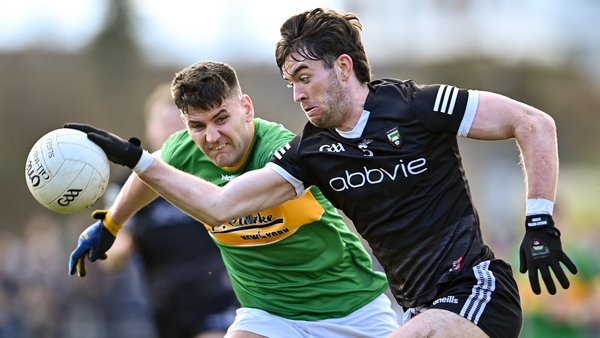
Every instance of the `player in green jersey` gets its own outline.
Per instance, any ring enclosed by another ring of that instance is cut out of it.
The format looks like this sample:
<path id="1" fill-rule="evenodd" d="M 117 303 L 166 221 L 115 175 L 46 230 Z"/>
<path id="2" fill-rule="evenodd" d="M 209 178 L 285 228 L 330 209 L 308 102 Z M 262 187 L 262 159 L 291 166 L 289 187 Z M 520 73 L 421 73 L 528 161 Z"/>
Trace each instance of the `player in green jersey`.
<path id="1" fill-rule="evenodd" d="M 297 198 L 277 206 L 222 224 L 200 219 L 220 249 L 235 292 L 241 304 L 227 337 L 386 337 L 398 326 L 395 312 L 391 308 L 389 299 L 382 293 L 389 287 L 383 273 L 373 271 L 371 258 L 356 235 L 349 230 L 336 210 L 315 186 Z M 174 101 L 180 110 L 186 130 L 173 134 L 156 154 L 172 166 L 218 185 L 223 185 L 243 173 L 264 167 L 276 151 L 292 139 L 294 134 L 280 125 L 254 117 L 254 111 L 251 98 L 242 93 L 235 71 L 226 64 L 214 62 L 199 62 L 177 73 L 171 87 Z M 136 212 L 159 195 L 133 173 L 109 210 L 95 213 L 99 220 L 84 231 L 70 260 L 70 274 L 85 275 L 84 260 L 86 256 L 92 261 L 104 258 L 122 224 Z"/>

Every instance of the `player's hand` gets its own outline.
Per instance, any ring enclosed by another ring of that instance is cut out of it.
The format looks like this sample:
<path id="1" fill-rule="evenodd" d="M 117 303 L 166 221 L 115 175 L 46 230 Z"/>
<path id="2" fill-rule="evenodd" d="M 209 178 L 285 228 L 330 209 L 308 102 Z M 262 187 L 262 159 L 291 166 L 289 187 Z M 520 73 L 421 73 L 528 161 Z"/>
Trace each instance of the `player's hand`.
<path id="1" fill-rule="evenodd" d="M 529 272 L 529 278 L 532 290 L 538 296 L 541 292 L 538 273 L 540 273 L 548 291 L 552 295 L 556 293 L 556 287 L 550 272 L 550 267 L 556 278 L 564 289 L 568 288 L 570 284 L 560 263 L 564 264 L 572 274 L 576 274 L 577 270 L 576 266 L 567 256 L 563 251 L 560 239 L 560 232 L 555 226 L 551 215 L 532 215 L 526 217 L 526 232 L 520 247 L 520 273 Z"/>
<path id="2" fill-rule="evenodd" d="M 116 135 L 104 130 L 96 128 L 90 125 L 75 123 L 65 123 L 62 128 L 69 128 L 79 130 L 86 133 L 89 139 L 102 148 L 111 162 L 128 167 L 133 169 L 139 161 L 142 155 L 143 150 L 139 139 L 134 137 L 131 138 L 127 141 Z"/>
<path id="3" fill-rule="evenodd" d="M 77 248 L 71 253 L 69 265 L 69 274 L 74 275 L 76 271 L 79 277 L 83 277 L 86 275 L 85 262 L 86 255 L 90 262 L 94 262 L 98 259 L 103 260 L 107 258 L 106 252 L 112 245 L 121 226 L 111 221 L 107 214 L 108 210 L 97 210 L 92 213 L 92 218 L 99 220 L 87 228 L 79 237 Z"/>

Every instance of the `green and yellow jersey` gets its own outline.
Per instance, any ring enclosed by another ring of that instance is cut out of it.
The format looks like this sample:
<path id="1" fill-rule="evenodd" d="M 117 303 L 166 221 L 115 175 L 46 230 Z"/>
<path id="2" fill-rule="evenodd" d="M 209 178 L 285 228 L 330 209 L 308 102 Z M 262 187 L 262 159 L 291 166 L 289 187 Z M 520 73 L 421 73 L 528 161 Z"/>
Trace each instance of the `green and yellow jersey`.
<path id="1" fill-rule="evenodd" d="M 373 271 L 371 258 L 356 235 L 350 231 L 337 211 L 315 186 L 298 198 L 269 209 L 213 227 L 205 224 L 206 228 L 220 249 L 235 292 L 242 306 L 261 309 L 282 317 L 298 320 L 317 320 L 343 317 L 365 305 L 379 296 L 389 287 L 383 273 Z M 264 167 L 276 151 L 292 139 L 294 134 L 280 125 L 257 118 L 254 121 L 254 137 L 242 163 L 235 167 L 219 168 L 206 157 L 184 130 L 175 134 L 162 146 L 162 157 L 164 161 L 175 167 L 218 185 L 224 185 L 233 178 L 249 171 Z"/>

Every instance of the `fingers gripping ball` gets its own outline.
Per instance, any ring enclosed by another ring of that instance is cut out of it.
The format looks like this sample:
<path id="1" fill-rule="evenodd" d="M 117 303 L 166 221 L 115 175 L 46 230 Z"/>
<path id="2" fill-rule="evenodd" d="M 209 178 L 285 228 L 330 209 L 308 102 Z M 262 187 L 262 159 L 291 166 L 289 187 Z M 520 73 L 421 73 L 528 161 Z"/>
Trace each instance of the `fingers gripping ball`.
<path id="1" fill-rule="evenodd" d="M 61 128 L 51 131 L 40 138 L 33 146 L 26 160 L 25 175 L 28 188 L 35 199 L 46 208 L 61 213 L 75 213 L 86 209 L 93 205 L 105 192 L 109 182 L 110 172 L 110 163 L 104 151 L 87 137 L 86 133 L 77 130 Z"/>
<path id="2" fill-rule="evenodd" d="M 134 137 L 127 141 L 116 135 L 105 130 L 99 129 L 87 124 L 73 123 L 67 123 L 62 126 L 65 128 L 78 130 L 87 134 L 88 138 L 100 147 L 108 157 L 108 159 L 114 163 L 134 169 L 140 160 L 143 154 L 143 151 L 140 140 Z"/>

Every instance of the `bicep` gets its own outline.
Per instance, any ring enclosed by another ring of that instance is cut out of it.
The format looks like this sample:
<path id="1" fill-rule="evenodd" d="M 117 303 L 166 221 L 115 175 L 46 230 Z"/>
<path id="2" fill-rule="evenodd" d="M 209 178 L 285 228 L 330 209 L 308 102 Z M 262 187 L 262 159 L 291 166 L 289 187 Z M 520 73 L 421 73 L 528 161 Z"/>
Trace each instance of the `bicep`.
<path id="1" fill-rule="evenodd" d="M 518 133 L 525 133 L 530 129 L 543 122 L 547 119 L 547 115 L 540 111 L 530 106 L 523 103 L 495 93 L 487 92 L 480 92 L 477 110 L 467 137 L 482 140 L 504 140 L 517 137 Z"/>

